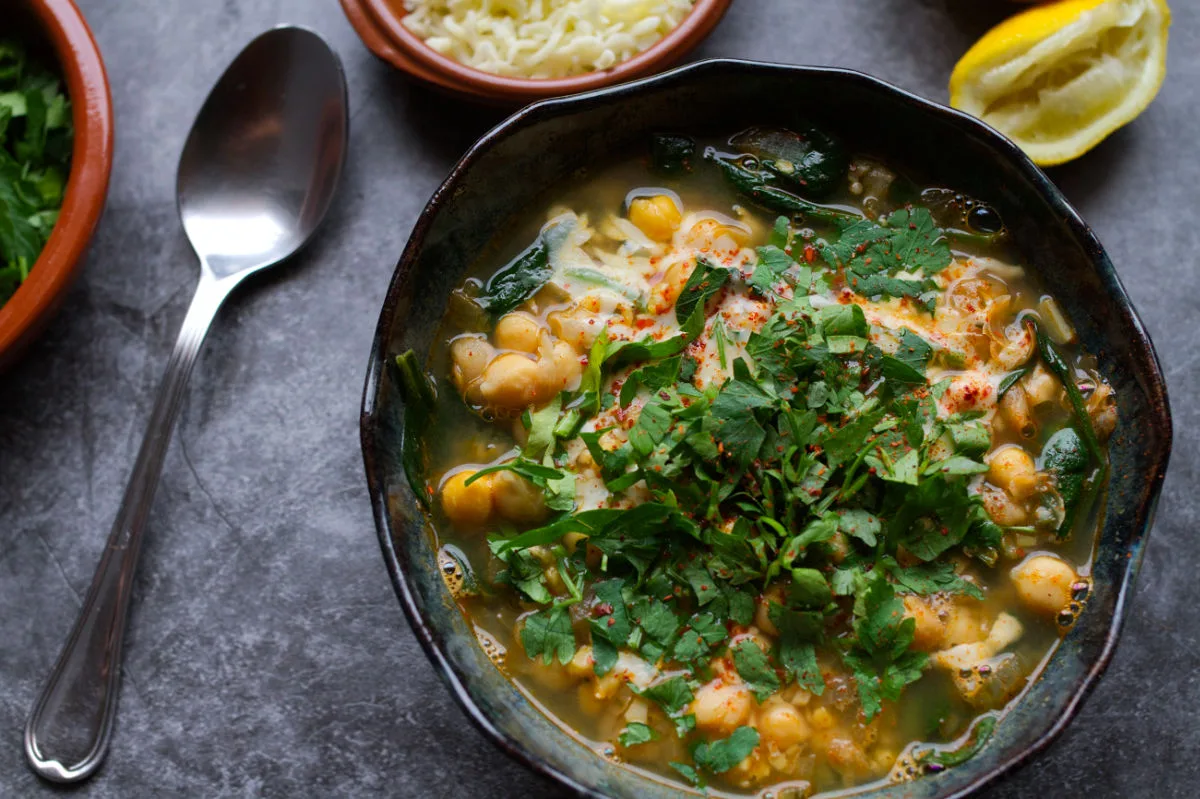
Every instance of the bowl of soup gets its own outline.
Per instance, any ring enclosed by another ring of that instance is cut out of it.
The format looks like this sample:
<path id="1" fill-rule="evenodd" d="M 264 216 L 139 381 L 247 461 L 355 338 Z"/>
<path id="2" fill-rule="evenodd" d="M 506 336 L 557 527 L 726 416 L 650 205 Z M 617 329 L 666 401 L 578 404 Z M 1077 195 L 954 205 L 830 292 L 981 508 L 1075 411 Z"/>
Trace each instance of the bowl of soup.
<path id="1" fill-rule="evenodd" d="M 381 545 L 403 609 L 464 713 L 512 756 L 582 794 L 607 796 L 758 795 L 810 797 L 853 788 L 878 797 L 963 795 L 1043 749 L 1068 722 L 1110 659 L 1169 455 L 1172 423 L 1155 352 L 1101 245 L 1049 180 L 1008 141 L 978 121 L 856 72 L 712 60 L 629 85 L 528 107 L 491 132 L 462 159 L 425 209 L 400 260 L 383 308 L 364 393 L 361 439 Z"/>

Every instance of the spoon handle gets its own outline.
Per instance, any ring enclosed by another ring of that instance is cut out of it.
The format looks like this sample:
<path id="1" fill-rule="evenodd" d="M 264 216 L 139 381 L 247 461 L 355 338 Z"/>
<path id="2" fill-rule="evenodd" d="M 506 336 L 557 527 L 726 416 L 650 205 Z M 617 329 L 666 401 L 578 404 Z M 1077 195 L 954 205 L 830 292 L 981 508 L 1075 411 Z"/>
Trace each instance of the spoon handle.
<path id="1" fill-rule="evenodd" d="M 135 571 L 144 531 L 165 457 L 190 374 L 215 313 L 237 280 L 217 279 L 205 267 L 168 363 L 147 428 L 114 524 L 78 618 L 27 723 L 24 742 L 27 759 L 38 775 L 55 782 L 76 782 L 87 778 L 98 768 L 106 753 L 117 704 L 123 640 Z"/>

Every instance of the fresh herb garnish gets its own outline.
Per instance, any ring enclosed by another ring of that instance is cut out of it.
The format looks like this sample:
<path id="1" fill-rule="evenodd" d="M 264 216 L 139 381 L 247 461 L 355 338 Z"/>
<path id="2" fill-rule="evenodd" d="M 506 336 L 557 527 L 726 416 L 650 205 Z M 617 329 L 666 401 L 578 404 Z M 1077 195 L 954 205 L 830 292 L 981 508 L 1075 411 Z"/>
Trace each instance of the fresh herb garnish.
<path id="1" fill-rule="evenodd" d="M 7 302 L 26 278 L 46 243 L 57 220 L 69 171 L 73 134 L 69 102 L 62 89 L 61 80 L 31 59 L 22 45 L 12 40 L 0 40 L 0 306 Z"/>

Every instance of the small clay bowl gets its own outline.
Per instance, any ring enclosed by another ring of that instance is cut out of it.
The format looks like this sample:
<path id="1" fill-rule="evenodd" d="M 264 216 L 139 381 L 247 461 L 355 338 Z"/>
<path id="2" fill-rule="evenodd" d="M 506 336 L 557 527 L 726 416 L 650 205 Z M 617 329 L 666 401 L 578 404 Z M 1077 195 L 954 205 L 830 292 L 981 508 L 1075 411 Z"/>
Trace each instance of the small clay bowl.
<path id="1" fill-rule="evenodd" d="M 708 36 L 728 10 L 733 0 L 696 0 L 693 8 L 678 26 L 648 49 L 607 69 L 558 79 L 535 79 L 500 76 L 468 66 L 436 51 L 408 29 L 401 20 L 405 15 L 402 0 L 339 0 L 348 20 L 371 52 L 396 68 L 438 89 L 463 97 L 500 105 L 514 107 L 538 100 L 596 89 L 660 72 L 678 61 Z"/>
<path id="2" fill-rule="evenodd" d="M 10 365 L 52 318 L 77 273 L 104 206 L 112 166 L 114 135 L 110 88 L 101 55 L 85 19 L 72 0 L 17 0 L 12 15 L 17 38 L 56 66 L 63 79 L 72 107 L 72 118 L 75 131 L 70 172 L 58 221 L 29 275 L 8 302 L 0 307 L 0 368 Z"/>

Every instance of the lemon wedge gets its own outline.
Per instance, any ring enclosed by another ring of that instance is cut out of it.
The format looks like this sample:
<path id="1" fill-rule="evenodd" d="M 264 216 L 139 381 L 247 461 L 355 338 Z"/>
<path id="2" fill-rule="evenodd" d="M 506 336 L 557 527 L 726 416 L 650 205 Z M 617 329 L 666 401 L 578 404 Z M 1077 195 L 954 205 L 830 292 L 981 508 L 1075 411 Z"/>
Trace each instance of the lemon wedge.
<path id="1" fill-rule="evenodd" d="M 1164 78 L 1170 13 L 1164 0 L 1059 0 L 1019 13 L 990 30 L 958 61 L 949 84 L 951 106 L 976 116 L 1011 138 L 1039 165 L 1049 166 L 1077 158 L 1143 111 L 1155 97 Z"/>

